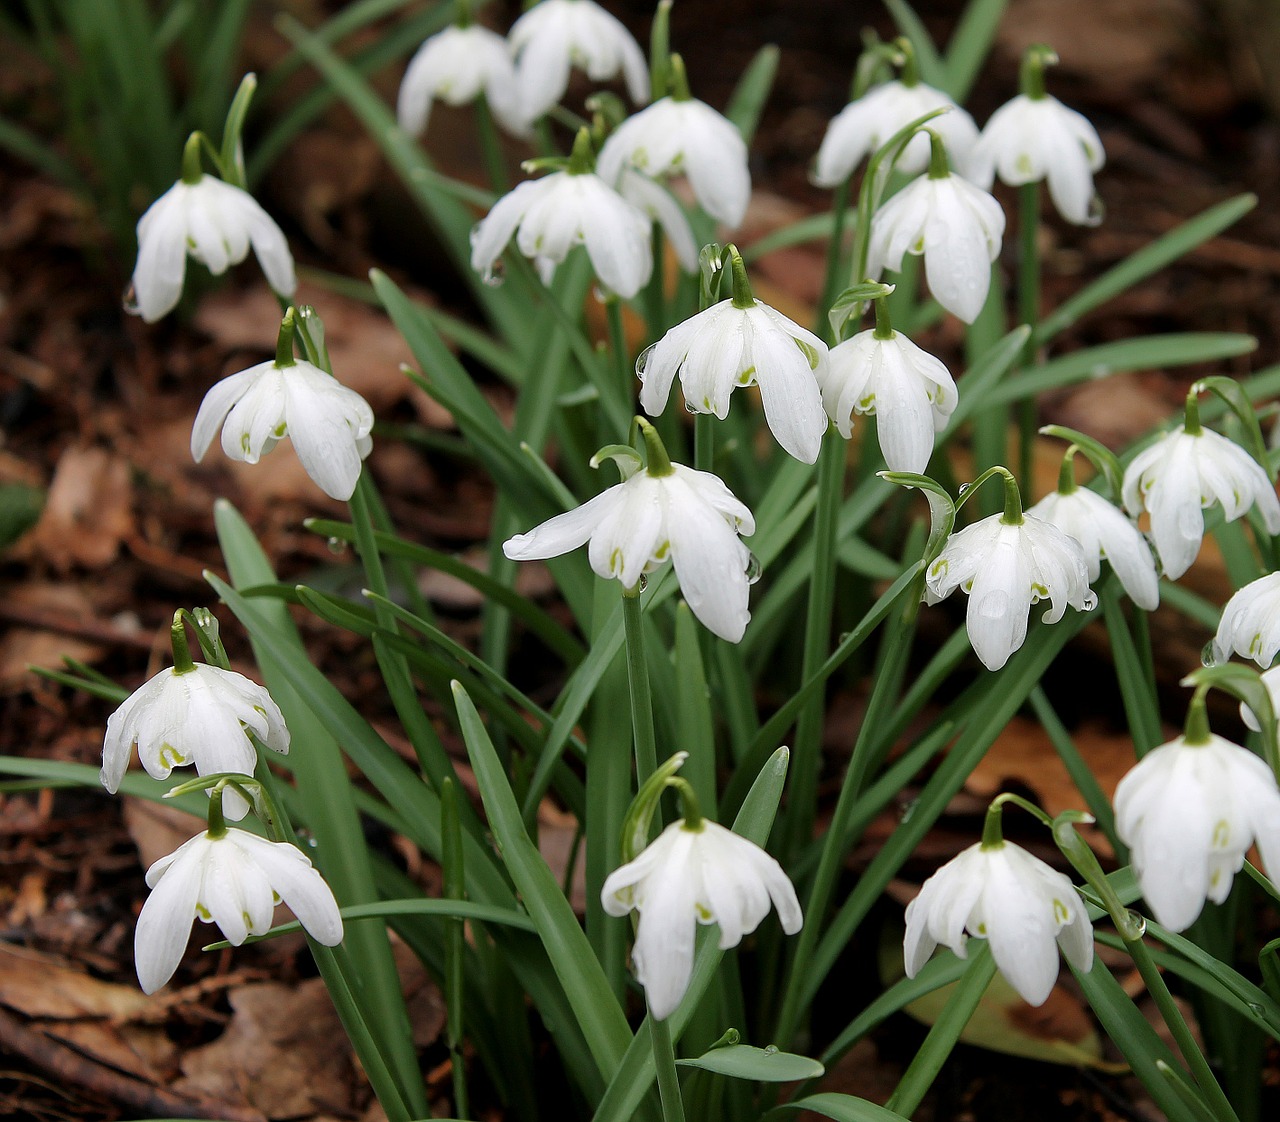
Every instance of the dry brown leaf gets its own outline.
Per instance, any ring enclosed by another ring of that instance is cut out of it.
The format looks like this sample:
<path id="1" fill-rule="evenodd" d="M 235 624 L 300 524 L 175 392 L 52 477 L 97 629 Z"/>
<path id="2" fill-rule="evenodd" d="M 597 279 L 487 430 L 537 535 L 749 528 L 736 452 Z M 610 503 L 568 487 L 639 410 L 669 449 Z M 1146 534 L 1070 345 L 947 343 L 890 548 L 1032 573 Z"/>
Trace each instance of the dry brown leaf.
<path id="1" fill-rule="evenodd" d="M 141 864 L 145 868 L 175 850 L 206 827 L 205 820 L 174 807 L 135 797 L 124 797 L 124 821 L 132 839 L 137 847 Z"/>
<path id="2" fill-rule="evenodd" d="M 56 1019 L 106 1018 L 123 1020 L 142 1015 L 149 1006 L 150 999 L 135 988 L 101 981 L 65 965 L 55 958 L 0 942 L 0 1003 L 31 1018 Z"/>
<path id="3" fill-rule="evenodd" d="M 63 573 L 77 566 L 93 569 L 102 568 L 113 561 L 123 540 L 133 531 L 131 472 L 126 460 L 99 447 L 71 446 L 59 458 L 40 519 L 27 539 L 28 547 L 42 556 L 55 568 Z"/>

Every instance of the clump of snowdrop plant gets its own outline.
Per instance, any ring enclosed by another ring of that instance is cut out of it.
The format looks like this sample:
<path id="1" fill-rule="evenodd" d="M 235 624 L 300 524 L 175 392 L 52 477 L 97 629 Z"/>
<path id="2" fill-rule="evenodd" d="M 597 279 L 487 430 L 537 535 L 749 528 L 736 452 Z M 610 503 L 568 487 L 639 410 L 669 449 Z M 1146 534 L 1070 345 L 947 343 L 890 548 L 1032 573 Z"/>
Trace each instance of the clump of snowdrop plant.
<path id="1" fill-rule="evenodd" d="M 220 434 L 225 454 L 271 471 L 282 438 L 343 515 L 305 523 L 322 544 L 281 573 L 228 500 L 213 509 L 225 562 L 206 579 L 249 638 L 262 670 L 234 673 L 208 611 L 178 613 L 172 662 L 129 697 L 79 663 L 57 678 L 114 698 L 96 784 L 159 799 L 179 766 L 196 773 L 166 793 L 208 826 L 149 869 L 134 942 L 139 982 L 150 993 L 179 976 L 194 919 L 216 923 L 232 945 L 271 934 L 275 904 L 292 907 L 388 1122 L 430 1117 L 751 1118 L 801 1103 L 824 1067 L 791 1048 L 840 1060 L 867 1014 L 842 980 L 899 918 L 878 903 L 1010 720 L 1035 718 L 1084 793 L 1056 819 L 1010 792 L 996 796 L 981 835 L 928 877 L 905 913 L 904 979 L 874 999 L 894 1008 L 958 978 L 947 1008 L 887 1105 L 894 1117 L 913 1118 L 997 968 L 1026 1002 L 1047 1000 L 1065 959 L 1104 1031 L 1172 1122 L 1252 1116 L 1204 1057 L 1228 1052 L 1241 1025 L 1279 1040 L 1273 996 L 1256 982 L 1258 956 L 1272 935 L 1265 874 L 1244 865 L 1255 845 L 1268 875 L 1280 867 L 1280 671 L 1255 672 L 1277 657 L 1280 508 L 1250 400 L 1258 391 L 1213 376 L 1196 383 L 1183 427 L 1133 452 L 1052 425 L 1043 432 L 1070 440 L 1057 489 L 1023 512 L 1037 444 L 1037 390 L 1103 375 L 1119 341 L 1095 351 L 1072 325 L 1153 258 L 1125 262 L 1055 308 L 1041 294 L 1039 182 L 1060 211 L 1046 222 L 1092 223 L 1103 148 L 1093 127 L 1044 92 L 1047 48 L 1027 53 L 1022 92 L 978 133 L 962 102 L 1003 6 L 976 3 L 950 45 L 870 41 L 856 68 L 858 97 L 833 120 L 815 156 L 814 180 L 836 190 L 832 209 L 741 248 L 702 244 L 715 224 L 740 224 L 751 197 L 751 141 L 773 68 L 764 52 L 720 113 L 692 97 L 662 0 L 644 53 L 613 15 L 591 0 L 540 0 L 514 21 L 506 40 L 461 18 L 419 48 L 393 107 L 320 35 L 284 18 L 279 26 L 367 124 L 467 288 L 422 300 L 375 268 L 369 289 L 413 352 L 407 372 L 457 431 L 441 433 L 386 416 L 387 440 L 409 439 L 376 473 L 463 479 L 492 525 L 487 544 L 416 507 L 417 484 L 386 501 L 368 471 L 373 409 L 334 378 L 318 311 L 293 305 L 294 261 L 281 231 L 247 192 L 240 133 L 248 94 L 236 95 L 219 151 L 195 134 L 176 184 L 141 219 L 133 295 L 149 323 L 178 304 L 191 256 L 217 275 L 253 250 L 283 307 L 276 357 L 208 386 L 191 434 L 197 460 Z M 1174 588 L 1212 533 L 1240 590 L 1225 606 L 1182 736 L 1163 745 L 1150 611 L 1213 624 L 1212 592 Z M 389 920 L 439 984 L 447 1011 L 448 1083 L 425 1086 L 387 927 Z M 483 99 L 520 148 L 476 114 L 490 183 L 452 182 L 429 124 L 433 106 Z M 1108 806 L 1077 742 L 1093 693 L 1132 728 L 1138 761 Z M 814 307 L 798 307 L 748 277 L 766 251 L 821 240 L 827 263 Z M 1236 335 L 1123 340 L 1124 361 L 1149 369 L 1246 353 Z M 1172 1053 L 1094 954 L 1088 905 L 1107 912 L 1106 942 L 1131 959 L 1178 1049 Z M 1046 825 L 1080 881 L 1001 835 L 1000 812 L 1012 800 Z M 1243 745 L 1209 733 L 1202 694 L 1212 685 L 1241 701 L 1255 734 Z M 307 647 L 319 626 L 342 627 L 360 688 L 314 664 Z M 1250 204 L 1236 199 L 1169 233 L 1159 252 L 1213 238 Z M 1209 389 L 1229 404 L 1254 455 L 1201 425 L 1195 394 Z M 573 69 L 625 86 L 636 113 L 607 89 L 587 98 L 588 121 L 559 104 Z M 1020 252 L 1001 254 L 1006 218 L 991 183 L 1018 187 Z M 863 717 L 835 752 L 829 706 L 853 695 Z M 1006 499 L 956 530 L 956 515 L 998 474 Z M 1143 913 L 1185 934 L 1153 960 Z M 846 879 L 873 818 L 892 832 Z M 537 177 L 510 189 L 506 172 L 532 143 Z M 816 1107 L 859 1118 L 868 1104 L 832 1091 Z M 966 642 L 956 613 L 921 606 L 965 592 Z M 567 861 L 551 868 L 552 821 L 571 839 Z M 1188 1024 L 1181 1010 L 1211 1006 L 1237 1014 Z M 1083 453 L 1103 478 L 1081 486 L 1073 466 Z M 931 505 L 927 524 L 897 483 L 919 489 Z M 608 458 L 622 472 L 612 487 L 588 469 Z M 1086 627 L 1067 676 L 1059 656 Z M 875 328 L 851 330 L 874 302 Z M 581 245 L 584 268 L 558 268 Z M 908 257 L 923 254 L 923 292 Z M 685 408 L 667 409 L 677 379 Z"/>

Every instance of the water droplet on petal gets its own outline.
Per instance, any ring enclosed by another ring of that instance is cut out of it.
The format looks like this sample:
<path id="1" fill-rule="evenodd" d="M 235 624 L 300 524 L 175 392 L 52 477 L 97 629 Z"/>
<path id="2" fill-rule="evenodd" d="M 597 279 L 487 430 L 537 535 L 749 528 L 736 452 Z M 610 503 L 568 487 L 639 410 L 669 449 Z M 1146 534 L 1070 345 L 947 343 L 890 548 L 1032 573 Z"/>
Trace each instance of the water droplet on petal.
<path id="1" fill-rule="evenodd" d="M 972 487 L 972 483 L 967 482 L 965 483 L 961 483 L 958 488 L 958 494 L 962 496 Z"/>
<path id="2" fill-rule="evenodd" d="M 638 590 L 642 593 L 647 589 L 648 581 L 646 574 L 642 573 L 639 578 L 637 585 Z"/>
<path id="3" fill-rule="evenodd" d="M 635 363 L 635 369 L 637 376 L 643 378 L 647 364 L 653 352 L 657 348 L 657 343 L 648 346 L 638 356 Z"/>
<path id="4" fill-rule="evenodd" d="M 1201 652 L 1201 661 L 1203 666 L 1208 667 L 1212 667 L 1218 664 L 1218 659 L 1214 648 L 1215 646 L 1214 642 L 1210 640 L 1203 648 Z"/>
<path id="5" fill-rule="evenodd" d="M 686 400 L 684 404 L 685 411 L 691 414 L 695 415 L 700 411 L 695 408 L 693 404 Z"/>
<path id="6" fill-rule="evenodd" d="M 768 1045 L 762 1050 L 766 1056 L 770 1056 L 778 1054 L 780 1049 L 775 1045 Z"/>
<path id="7" fill-rule="evenodd" d="M 761 576 L 762 570 L 762 564 L 757 556 L 753 553 L 749 553 L 746 569 L 746 574 L 749 585 L 757 583 Z"/>
<path id="8" fill-rule="evenodd" d="M 124 291 L 122 298 L 122 308 L 126 314 L 135 315 L 140 314 L 140 307 L 137 299 L 135 287 L 131 282 Z"/>

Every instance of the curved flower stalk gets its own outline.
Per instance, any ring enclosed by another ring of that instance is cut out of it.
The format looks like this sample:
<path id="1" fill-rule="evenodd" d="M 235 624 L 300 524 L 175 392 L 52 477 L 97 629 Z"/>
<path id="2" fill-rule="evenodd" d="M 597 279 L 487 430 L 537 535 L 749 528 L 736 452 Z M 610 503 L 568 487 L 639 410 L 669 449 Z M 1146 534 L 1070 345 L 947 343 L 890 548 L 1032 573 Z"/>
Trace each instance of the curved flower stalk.
<path id="1" fill-rule="evenodd" d="M 848 105 L 831 121 L 818 151 L 813 172 L 813 181 L 820 186 L 832 189 L 848 178 L 865 157 L 879 148 L 900 130 L 919 118 L 939 109 L 948 110 L 930 124 L 939 132 L 960 171 L 967 171 L 970 154 L 980 136 L 972 117 L 946 94 L 917 80 L 910 81 L 904 72 L 904 77 L 875 87 Z M 917 174 L 925 170 L 930 161 L 929 145 L 924 135 L 918 134 L 908 142 L 896 164 L 897 169 L 908 174 Z"/>
<path id="2" fill-rule="evenodd" d="M 1226 521 L 1234 521 L 1256 505 L 1270 534 L 1280 533 L 1280 500 L 1266 472 L 1246 451 L 1227 438 L 1200 426 L 1194 386 L 1188 397 L 1184 424 L 1139 453 L 1126 468 L 1122 488 L 1124 506 L 1135 518 L 1145 509 L 1150 513 L 1151 535 L 1166 576 L 1176 580 L 1195 562 L 1204 534 L 1203 509 L 1220 502 Z"/>
<path id="3" fill-rule="evenodd" d="M 644 841 L 652 814 L 665 786 L 678 789 L 684 816 L 666 828 L 655 840 L 607 877 L 600 892 L 603 909 L 612 916 L 623 916 L 634 910 L 640 912 L 632 958 L 636 976 L 644 988 L 652 1017 L 659 1021 L 673 1014 L 686 993 L 692 974 L 696 926 L 717 923 L 720 928 L 719 949 L 730 949 L 758 927 L 773 905 L 785 934 L 799 932 L 804 919 L 793 885 L 779 863 L 755 843 L 702 817 L 692 787 L 674 774 L 688 754 L 678 752 L 643 785 L 628 813 L 624 837 L 624 856 L 630 856 Z"/>
<path id="4" fill-rule="evenodd" d="M 753 515 L 715 475 L 670 463 L 653 427 L 638 417 L 649 451 L 648 469 L 639 472 L 624 465 L 625 480 L 579 506 L 503 543 L 504 554 L 512 560 L 533 560 L 559 556 L 588 542 L 590 567 L 601 577 L 618 579 L 626 590 L 636 587 L 642 575 L 671 560 L 683 594 L 695 616 L 713 633 L 733 643 L 741 639 L 750 616 L 748 602 L 752 558 L 738 535 L 755 533 Z"/>
<path id="5" fill-rule="evenodd" d="M 640 105 L 648 101 L 650 93 L 648 68 L 643 52 L 622 23 L 591 0 L 542 0 L 518 18 L 509 31 L 508 44 L 515 61 L 520 113 L 528 124 L 540 118 L 559 102 L 567 88 L 572 65 L 584 69 L 591 81 L 604 81 L 622 72 L 632 101 Z"/>
<path id="6" fill-rule="evenodd" d="M 1181 931 L 1193 924 L 1207 900 L 1223 903 L 1251 845 L 1257 843 L 1266 870 L 1273 878 L 1280 870 L 1280 789 L 1270 768 L 1252 752 L 1209 732 L 1202 695 L 1193 696 L 1185 734 L 1147 753 L 1118 784 L 1114 799 L 1117 835 L 1132 849 L 1133 867 L 1143 893 L 1157 920 L 1172 931 Z"/>
<path id="7" fill-rule="evenodd" d="M 175 972 L 186 947 L 193 918 L 217 924 L 228 941 L 239 947 L 248 935 L 260 935 L 270 930 L 275 904 L 283 899 L 314 940 L 331 947 L 342 941 L 343 924 L 333 893 L 307 857 L 293 844 L 269 841 L 237 828 L 215 827 L 190 839 L 171 854 L 153 863 L 145 878 L 152 891 L 140 913 L 135 934 L 135 964 L 141 988 L 148 994 L 160 989 Z"/>
<path id="8" fill-rule="evenodd" d="M 154 676 L 127 698 L 107 720 L 100 782 L 110 793 L 117 793 L 135 747 L 144 770 L 155 779 L 167 780 L 173 768 L 194 764 L 198 774 L 233 773 L 253 775 L 258 754 L 250 738 L 250 732 L 267 748 L 283 754 L 289 751 L 290 735 L 282 714 L 266 688 L 233 671 L 202 663 L 192 664 L 188 656 L 183 667 L 176 664 Z M 249 804 L 234 790 L 228 794 L 226 813 L 236 819 L 244 817 Z"/>
<path id="9" fill-rule="evenodd" d="M 1242 587 L 1227 602 L 1212 643 L 1213 656 L 1218 662 L 1225 661 L 1234 653 L 1255 661 L 1264 671 L 1271 666 L 1280 650 L 1280 573 L 1271 573 Z"/>
<path id="10" fill-rule="evenodd" d="M 276 223 L 247 191 L 199 170 L 199 134 L 194 135 L 185 152 L 183 178 L 152 204 L 137 223 L 138 257 L 132 279 L 132 308 L 148 323 L 158 321 L 178 304 L 184 286 L 187 256 L 196 259 L 215 276 L 245 259 L 251 246 L 272 289 L 283 298 L 291 298 L 297 286 L 293 260 L 284 235 Z"/>
<path id="11" fill-rule="evenodd" d="M 968 937 L 986 938 L 999 970 L 1018 993 L 1032 1005 L 1041 1005 L 1048 997 L 1058 976 L 1058 948 L 1073 968 L 1089 971 L 1093 957 L 1092 927 L 1082 901 L 1070 879 L 1012 842 L 985 840 L 968 848 L 930 877 L 907 908 L 904 954 L 907 977 L 915 977 L 940 943 L 966 958 Z"/>
<path id="12" fill-rule="evenodd" d="M 934 448 L 935 434 L 943 430 L 959 401 L 954 381 L 943 363 L 891 327 L 885 296 L 875 298 L 877 325 L 832 347 L 821 386 L 824 410 L 846 439 L 852 436 L 853 414 L 875 415 L 878 441 L 890 471 L 924 473 Z"/>
<path id="13" fill-rule="evenodd" d="M 970 596 L 965 623 L 974 651 L 989 670 L 999 670 L 1025 640 L 1030 607 L 1041 600 L 1050 600 L 1051 608 L 1042 615 L 1045 623 L 1059 622 L 1068 606 L 1084 612 L 1093 609 L 1097 600 L 1089 585 L 1088 566 L 1081 543 L 1051 524 L 1022 511 L 1015 481 L 1004 468 L 990 469 L 1003 476 L 1006 488 L 1006 508 L 1003 514 L 989 516 L 951 535 L 925 575 L 926 597 L 933 604 L 960 588 Z"/>
<path id="14" fill-rule="evenodd" d="M 291 357 L 292 311 L 286 315 L 276 361 L 261 363 L 217 382 L 206 394 L 194 422 L 191 443 L 193 458 L 200 462 L 221 425 L 223 450 L 229 458 L 254 464 L 288 435 L 308 476 L 330 497 L 345 501 L 351 497 L 372 444 L 373 411 L 363 397 L 311 363 Z"/>
<path id="15" fill-rule="evenodd" d="M 989 189 L 996 174 L 1011 187 L 1045 180 L 1055 207 L 1066 220 L 1077 225 L 1098 225 L 1102 217 L 1092 178 L 1104 165 L 1105 157 L 1099 134 L 1087 119 L 1045 92 L 1043 67 L 1057 62 L 1056 54 L 1044 47 L 1031 47 L 1023 62 L 1023 92 L 998 109 L 988 121 L 974 148 L 968 170 L 973 181 Z"/>
<path id="16" fill-rule="evenodd" d="M 636 368 L 642 382 L 640 401 L 646 412 L 655 417 L 663 412 L 678 372 L 687 407 L 693 412 L 713 414 L 722 419 L 728 414 L 730 394 L 737 388 L 759 384 L 767 424 L 780 445 L 794 457 L 807 463 L 815 462 L 829 421 L 823 409 L 820 385 L 825 379 L 828 348 L 821 339 L 752 296 L 741 259 L 734 249 L 731 256 L 734 295 L 676 325 L 640 357 Z"/>
<path id="17" fill-rule="evenodd" d="M 575 245 L 584 245 L 600 282 L 623 298 L 633 297 L 650 278 L 653 267 L 649 217 L 591 171 L 590 139 L 585 128 L 579 132 L 568 167 L 537 180 L 526 181 L 498 200 L 485 218 L 471 232 L 471 265 L 488 283 L 494 280 L 494 266 L 514 234 L 520 252 L 536 262 L 545 283 Z M 567 2 L 571 0 L 543 0 L 547 2 Z"/>
<path id="18" fill-rule="evenodd" d="M 707 104 L 690 96 L 682 62 L 677 54 L 671 57 L 676 91 L 626 119 L 605 141 L 598 163 L 598 172 L 607 183 L 616 183 L 623 168 L 629 166 L 654 178 L 671 174 L 686 174 L 698 203 L 710 216 L 733 229 L 742 224 L 751 190 L 747 148 L 738 128 Z"/>
<path id="19" fill-rule="evenodd" d="M 470 103 L 482 94 L 504 128 L 517 135 L 527 135 L 529 125 L 519 110 L 515 70 L 504 38 L 482 25 L 450 26 L 427 39 L 413 56 L 406 70 L 397 98 L 397 118 L 401 128 L 411 135 L 419 135 L 426 130 L 433 102 L 437 99 L 454 106 Z"/>
<path id="20" fill-rule="evenodd" d="M 1087 565 L 1089 582 L 1097 581 L 1101 573 L 1101 559 L 1108 560 L 1126 592 L 1138 607 L 1148 611 L 1154 610 L 1159 604 L 1159 584 L 1155 561 L 1146 539 L 1135 522 L 1100 494 L 1076 484 L 1072 463 L 1077 446 L 1072 444 L 1064 458 L 1057 489 L 1032 506 L 1027 513 L 1054 525 L 1081 544 Z"/>
<path id="21" fill-rule="evenodd" d="M 878 277 L 883 269 L 901 270 L 904 254 L 924 255 L 925 273 L 931 293 L 941 305 L 967 323 L 973 323 L 985 303 L 990 286 L 991 264 L 999 254 L 1005 227 L 1004 213 L 993 196 L 950 170 L 942 139 L 932 126 L 928 129 L 933 152 L 929 170 L 887 201 L 872 217 L 867 266 L 869 276 Z"/>

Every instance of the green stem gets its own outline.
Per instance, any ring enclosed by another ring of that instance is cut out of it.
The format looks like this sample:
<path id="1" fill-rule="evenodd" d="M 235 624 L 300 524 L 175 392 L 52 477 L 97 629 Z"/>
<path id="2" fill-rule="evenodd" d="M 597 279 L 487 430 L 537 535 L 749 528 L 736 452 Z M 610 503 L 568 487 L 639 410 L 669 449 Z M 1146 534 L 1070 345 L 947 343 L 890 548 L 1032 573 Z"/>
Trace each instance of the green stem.
<path id="1" fill-rule="evenodd" d="M 613 364 L 616 383 L 622 390 L 625 400 L 631 401 L 633 392 L 634 365 L 630 363 L 629 350 L 627 346 L 620 299 L 615 295 L 611 295 L 605 300 L 610 352 Z"/>
<path id="2" fill-rule="evenodd" d="M 1188 392 L 1185 405 L 1184 422 L 1184 430 L 1188 435 L 1197 436 L 1201 435 L 1203 431 L 1200 421 L 1198 402 L 1199 384 L 1192 386 Z"/>
<path id="3" fill-rule="evenodd" d="M 623 590 L 623 613 L 628 675 L 631 699 L 631 713 L 637 776 L 644 778 L 653 774 L 657 769 L 656 737 L 654 729 L 652 701 L 645 650 L 639 586 Z"/>
<path id="4" fill-rule="evenodd" d="M 651 232 L 651 250 L 653 267 L 649 282 L 646 286 L 644 300 L 646 322 L 649 338 L 657 339 L 664 333 L 666 323 L 665 260 L 665 238 L 661 224 L 654 222 Z"/>
<path id="5" fill-rule="evenodd" d="M 173 655 L 173 672 L 176 676 L 192 672 L 196 666 L 191 656 L 181 609 L 174 613 L 171 629 L 171 644 Z"/>
<path id="6" fill-rule="evenodd" d="M 649 1022 L 657 1079 L 662 1107 L 664 1122 L 685 1122 L 684 1108 L 675 1061 L 674 1050 L 670 1031 L 667 1021 L 654 1018 L 650 1012 Z"/>
<path id="7" fill-rule="evenodd" d="M 832 208 L 833 228 L 827 248 L 825 277 L 818 312 L 816 331 L 830 344 L 839 342 L 832 331 L 828 314 L 840 290 L 841 278 L 846 275 L 843 265 L 844 253 L 844 240 L 852 175 L 837 186 L 833 195 Z"/>
<path id="8" fill-rule="evenodd" d="M 501 141 L 490 106 L 483 93 L 476 98 L 475 109 L 483 156 L 490 185 L 496 195 L 504 195 L 511 189 Z"/>
<path id="9" fill-rule="evenodd" d="M 829 432 L 820 451 L 813 537 L 813 573 L 811 577 L 800 680 L 808 681 L 823 663 L 828 653 L 835 585 L 837 524 L 842 495 L 845 465 L 845 441 L 836 433 Z M 821 766 L 821 745 L 825 711 L 825 691 L 819 689 L 798 715 L 791 769 L 792 787 L 783 833 L 782 860 L 785 865 L 809 839 L 812 829 L 818 779 Z"/>
<path id="10" fill-rule="evenodd" d="M 1029 368 L 1035 361 L 1035 346 L 1033 341 L 1040 317 L 1041 289 L 1038 233 L 1040 222 L 1041 194 L 1039 182 L 1023 184 L 1019 189 L 1020 228 L 1020 244 L 1018 290 L 1019 321 L 1032 327 L 1022 359 L 1023 368 Z M 1037 432 L 1037 408 L 1034 395 L 1028 395 L 1019 402 L 1019 479 L 1024 487 L 1030 488 L 1033 480 L 1034 449 Z"/>
<path id="11" fill-rule="evenodd" d="M 715 441 L 715 423 L 717 419 L 714 414 L 697 413 L 695 417 L 695 452 L 694 465 L 697 470 L 709 472 L 714 471 Z"/>
<path id="12" fill-rule="evenodd" d="M 464 1003 L 465 922 L 459 917 L 445 922 L 445 959 L 446 1035 L 450 1058 L 455 1118 L 464 1119 L 469 1116 L 469 1100 L 463 1046 L 465 1032 Z M 456 786 L 451 779 L 446 779 L 440 789 L 443 896 L 451 900 L 463 900 L 465 896 L 465 875 L 461 826 L 459 818 Z"/>

